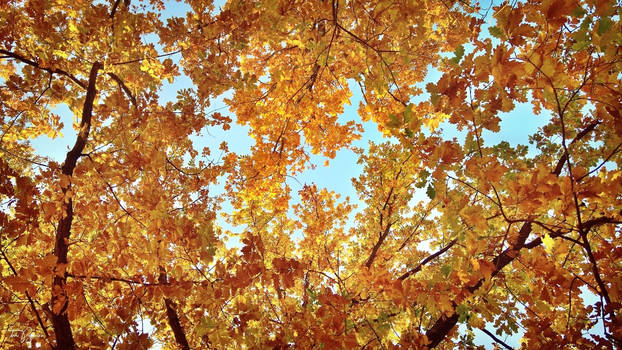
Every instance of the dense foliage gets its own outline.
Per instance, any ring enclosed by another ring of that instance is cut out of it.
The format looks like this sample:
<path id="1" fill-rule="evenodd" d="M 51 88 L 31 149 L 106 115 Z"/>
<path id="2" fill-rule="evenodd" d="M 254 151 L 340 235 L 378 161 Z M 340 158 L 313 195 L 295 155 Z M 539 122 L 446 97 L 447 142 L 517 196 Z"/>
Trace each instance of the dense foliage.
<path id="1" fill-rule="evenodd" d="M 472 346 L 475 328 L 484 331 L 497 346 L 506 347 L 505 335 L 520 334 L 522 348 L 609 349 L 622 341 L 622 164 L 621 4 L 614 0 L 530 0 L 481 5 L 464 1 L 270 0 L 230 1 L 219 7 L 206 0 L 187 0 L 187 8 L 169 1 L 5 0 L 0 2 L 0 348 L 91 348 L 140 349 L 160 342 L 164 348 L 261 349 L 404 349 L 434 347 L 448 349 Z M 309 169 L 312 154 L 331 158 L 348 147 L 357 153 L 364 172 L 352 182 L 363 205 L 309 183 L 296 193 L 287 180 Z M 41 157 L 30 141 L 42 135 L 57 137 L 62 127 L 55 106 L 69 106 L 77 133 L 62 164 Z M 196 150 L 192 136 L 216 128 L 228 130 L 233 122 L 247 126 L 255 142 L 248 154 L 235 154 L 224 144 Z M 533 108 L 520 118 L 542 121 L 529 146 L 490 141 L 486 136 L 496 132 L 503 140 L 524 130 L 508 130 L 501 121 L 525 103 Z M 370 119 L 389 140 L 362 149 L 351 146 Z M 193 81 L 170 102 L 162 102 L 163 87 L 183 75 Z M 358 121 L 342 122 L 339 118 L 356 88 L 361 96 Z M 210 110 L 210 102 L 227 91 L 233 118 Z M 231 233 L 222 222 L 241 228 L 240 244 L 225 245 Z M 438 125 L 457 129 L 465 138 L 447 138 Z M 423 82 L 430 68 L 441 72 L 439 81 Z M 219 181 L 227 190 L 223 196 L 210 191 Z M 177 7 L 191 11 L 163 19 Z M 149 333 L 142 324 L 150 322 L 155 326 Z"/>

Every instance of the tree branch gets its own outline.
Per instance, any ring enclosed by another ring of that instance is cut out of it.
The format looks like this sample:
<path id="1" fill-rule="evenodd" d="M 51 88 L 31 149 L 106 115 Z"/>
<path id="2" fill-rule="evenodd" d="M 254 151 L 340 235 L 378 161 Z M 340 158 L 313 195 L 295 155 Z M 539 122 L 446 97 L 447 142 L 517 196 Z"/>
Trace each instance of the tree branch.
<path id="1" fill-rule="evenodd" d="M 87 84 L 81 81 L 77 78 L 71 74 L 61 69 L 57 68 L 53 69 L 46 67 L 42 67 L 39 63 L 29 59 L 19 54 L 2 49 L 0 49 L 0 53 L 2 53 L 9 57 L 17 60 L 21 62 L 53 74 L 58 74 L 63 75 L 67 77 L 82 88 L 87 89 Z"/>
<path id="2" fill-rule="evenodd" d="M 382 244 L 390 231 L 392 224 L 393 223 L 388 222 L 386 226 L 384 231 L 381 234 L 378 240 L 374 246 L 373 247 L 369 257 L 368 258 L 365 264 L 366 268 L 370 268 L 377 255 L 379 249 Z"/>
<path id="3" fill-rule="evenodd" d="M 115 73 L 110 72 L 106 73 L 120 86 L 125 93 L 130 99 L 135 108 L 136 106 L 137 108 L 137 101 L 135 97 L 127 86 Z"/>
<path id="4" fill-rule="evenodd" d="M 499 344 L 509 350 L 513 350 L 513 348 L 504 342 L 499 338 L 486 329 L 482 327 L 483 328 L 479 328 L 480 330 L 489 336 Z"/>
<path id="5" fill-rule="evenodd" d="M 491 274 L 491 278 L 493 278 L 507 265 L 514 260 L 521 248 L 525 247 L 525 242 L 532 230 L 532 221 L 529 220 L 524 223 L 519 232 L 516 243 L 493 259 L 493 263 L 495 267 Z M 442 342 L 450 331 L 458 322 L 459 316 L 454 310 L 453 314 L 447 317 L 443 314 L 426 333 L 426 335 L 430 343 L 427 345 L 430 349 L 435 347 Z M 485 280 L 483 277 L 474 285 L 466 288 L 468 292 L 472 293 L 481 287 Z"/>
<path id="6" fill-rule="evenodd" d="M 121 0 L 116 0 L 113 5 L 109 16 L 110 19 L 113 19 L 115 14 L 116 14 L 117 9 L 119 4 Z"/>
<path id="7" fill-rule="evenodd" d="M 406 272 L 397 279 L 401 280 L 404 280 L 414 274 L 421 270 L 422 267 L 442 254 L 452 247 L 457 241 L 457 237 L 456 239 L 452 240 L 448 245 L 434 253 L 435 254 L 430 255 L 423 260 L 414 268 Z"/>
<path id="8" fill-rule="evenodd" d="M 585 177 L 589 176 L 595 172 L 608 162 L 618 151 L 622 145 L 622 142 L 620 142 L 600 164 L 590 171 L 577 179 L 577 183 L 578 182 L 582 181 Z"/>
<path id="9" fill-rule="evenodd" d="M 67 154 L 61 170 L 64 176 L 71 177 L 76 166 L 77 161 L 85 147 L 90 130 L 93 106 L 96 93 L 96 82 L 98 71 L 103 67 L 99 62 L 95 62 L 90 70 L 88 87 L 83 107 L 79 133 L 73 147 Z M 69 320 L 66 311 L 68 304 L 68 297 L 65 291 L 66 278 L 63 273 L 60 277 L 58 274 L 54 276 L 53 283 L 51 304 L 52 308 L 51 317 L 56 337 L 57 346 L 58 350 L 75 349 L 76 345 L 73 337 Z M 54 253 L 57 258 L 56 269 L 66 265 L 73 217 L 73 208 L 72 197 L 67 195 L 71 188 L 70 180 L 62 187 L 64 216 L 59 220 L 56 233 Z"/>
<path id="10" fill-rule="evenodd" d="M 92 275 L 78 275 L 70 273 L 66 273 L 65 276 L 69 278 L 80 279 L 94 279 L 104 281 L 109 281 L 120 282 L 125 283 L 131 285 L 138 285 L 148 287 L 153 287 L 167 285 L 174 285 L 167 281 L 164 283 L 154 283 L 146 282 L 139 280 L 129 279 L 134 277 L 124 278 L 110 276 Z M 194 284 L 202 284 L 202 281 L 176 281 L 179 283 L 186 283 L 190 282 Z M 137 277 L 142 277 L 140 276 L 134 276 Z"/>
<path id="11" fill-rule="evenodd" d="M 595 129 L 595 127 L 599 125 L 601 123 L 598 121 L 594 121 L 596 122 L 591 123 L 576 135 L 569 145 L 569 146 L 580 140 L 584 137 L 591 131 Z M 554 171 L 552 173 L 558 176 L 559 176 L 564 165 L 567 159 L 567 157 L 565 153 L 560 159 L 559 159 Z"/>
<path id="12" fill-rule="evenodd" d="M 89 275 L 77 275 L 70 273 L 66 273 L 65 276 L 69 278 L 80 279 L 92 279 L 104 281 L 110 281 L 121 282 L 132 285 L 140 285 L 149 287 L 156 286 L 160 286 L 163 284 L 157 283 L 152 283 L 132 280 L 130 279 L 114 277 L 109 276 Z"/>
<path id="13" fill-rule="evenodd" d="M 170 299 L 165 297 L 164 299 L 169 325 L 173 332 L 175 338 L 180 348 L 184 350 L 188 350 L 190 349 L 185 333 L 181 324 L 176 310 L 175 309 L 175 303 Z M 168 283 L 166 272 L 163 267 L 160 267 L 159 283 L 164 284 Z"/>
<path id="14" fill-rule="evenodd" d="M 46 342 L 49 338 L 49 334 L 37 309 L 35 305 L 33 300 L 29 294 L 28 291 L 25 291 L 25 294 L 33 312 L 34 313 L 39 324 L 45 336 L 46 340 Z M 15 276 L 19 276 L 16 270 L 12 264 L 9 260 L 4 251 L 0 249 L 0 252 L 7 263 L 9 267 Z"/>

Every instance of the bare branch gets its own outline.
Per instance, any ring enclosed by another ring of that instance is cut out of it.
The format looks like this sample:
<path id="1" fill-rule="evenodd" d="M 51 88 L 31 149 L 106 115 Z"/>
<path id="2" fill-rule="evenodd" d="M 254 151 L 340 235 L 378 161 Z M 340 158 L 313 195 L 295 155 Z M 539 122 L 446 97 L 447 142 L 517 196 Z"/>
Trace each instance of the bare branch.
<path id="1" fill-rule="evenodd" d="M 479 328 L 480 330 L 489 336 L 499 344 L 505 348 L 509 350 L 513 350 L 513 348 L 504 342 L 499 338 L 493 334 L 489 331 L 482 327 L 483 328 Z"/>
<path id="2" fill-rule="evenodd" d="M 574 138 L 569 145 L 569 146 L 580 140 L 584 137 L 591 131 L 595 129 L 600 123 L 599 121 L 594 121 L 596 122 L 591 123 L 580 132 Z M 558 176 L 559 176 L 564 165 L 567 159 L 567 157 L 565 153 L 559 160 L 553 172 L 552 173 Z"/>
<path id="3" fill-rule="evenodd" d="M 121 0 L 116 0 L 113 5 L 110 13 L 109 18 L 113 19 Z"/>
<path id="4" fill-rule="evenodd" d="M 457 241 L 457 237 L 456 239 L 452 240 L 448 245 L 434 253 L 430 255 L 423 260 L 414 268 L 408 271 L 402 275 L 397 279 L 401 280 L 404 280 L 414 274 L 421 270 L 422 267 L 442 254 L 452 247 Z"/>

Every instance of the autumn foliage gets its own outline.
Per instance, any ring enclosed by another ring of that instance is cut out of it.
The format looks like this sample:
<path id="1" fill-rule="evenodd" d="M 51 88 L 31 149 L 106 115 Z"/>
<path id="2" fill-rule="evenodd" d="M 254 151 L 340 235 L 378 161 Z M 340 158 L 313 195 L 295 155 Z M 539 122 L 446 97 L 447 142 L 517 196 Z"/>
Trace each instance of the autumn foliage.
<path id="1" fill-rule="evenodd" d="M 157 343 L 166 349 L 381 349 L 470 348 L 476 331 L 496 346 L 532 349 L 606 349 L 622 345 L 622 114 L 620 2 L 613 0 L 531 0 L 481 4 L 449 0 L 391 1 L 344 0 L 302 1 L 280 0 L 230 1 L 220 6 L 207 1 L 188 0 L 185 7 L 172 1 L 3 0 L 0 9 L 0 348 L 107 349 L 145 349 Z M 354 150 L 364 171 L 352 181 L 359 201 L 309 183 L 293 189 L 291 180 L 311 167 L 313 154 L 331 159 L 342 149 Z M 58 137 L 63 127 L 56 106 L 66 106 L 73 113 L 75 134 L 61 163 L 42 157 L 30 142 L 39 136 Z M 249 153 L 234 153 L 224 144 L 196 150 L 195 134 L 230 128 L 233 122 L 247 127 L 254 141 Z M 510 135 L 524 135 L 526 131 L 504 127 L 509 114 L 542 125 L 525 146 L 506 142 Z M 352 147 L 369 120 L 387 137 L 364 148 Z M 360 98 L 357 118 L 346 123 L 339 117 L 356 93 Z M 169 83 L 183 77 L 190 82 L 169 102 L 162 100 Z M 210 104 L 225 92 L 231 114 L 212 112 Z M 520 342 L 508 346 L 505 336 L 517 334 Z M 425 80 L 431 69 L 440 72 L 440 79 Z M 461 137 L 449 137 L 442 131 L 452 127 Z M 213 191 L 223 185 L 225 195 Z"/>

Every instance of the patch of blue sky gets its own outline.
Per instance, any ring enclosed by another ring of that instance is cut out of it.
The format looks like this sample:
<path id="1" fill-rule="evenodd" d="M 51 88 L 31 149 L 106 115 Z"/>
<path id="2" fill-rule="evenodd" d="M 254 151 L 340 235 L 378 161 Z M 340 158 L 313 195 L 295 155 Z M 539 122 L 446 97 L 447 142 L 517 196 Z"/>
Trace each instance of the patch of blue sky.
<path id="1" fill-rule="evenodd" d="M 600 305 L 604 305 L 603 300 L 591 291 L 588 286 L 584 285 L 579 287 L 580 293 L 579 295 L 582 300 L 584 305 L 593 305 L 595 310 L 597 310 L 596 304 L 600 302 Z M 602 318 L 598 318 L 596 323 L 589 329 L 585 333 L 602 337 L 606 332 Z M 603 309 L 601 311 L 601 315 L 605 314 Z"/>
<path id="2" fill-rule="evenodd" d="M 514 348 L 518 348 L 520 344 L 521 339 L 524 334 L 524 330 L 520 329 L 515 333 L 511 335 L 503 334 L 504 335 L 495 334 L 494 324 L 489 321 L 486 325 L 486 330 L 492 333 L 502 341 L 510 346 Z M 477 328 L 472 327 L 470 331 L 473 335 L 472 343 L 476 346 L 482 346 L 486 349 L 494 349 L 496 342 L 488 335 L 483 331 Z M 465 324 L 460 324 L 458 327 L 458 333 L 462 336 L 466 335 L 470 332 Z"/>
<path id="3" fill-rule="evenodd" d="M 51 113 L 58 114 L 63 125 L 61 131 L 61 135 L 59 135 L 55 138 L 51 138 L 46 135 L 42 135 L 32 140 L 31 141 L 31 145 L 34 149 L 38 157 L 42 157 L 60 164 L 64 161 L 66 154 L 72 146 L 77 136 L 77 131 L 73 126 L 74 120 L 74 116 L 72 112 L 66 104 L 60 104 L 51 109 Z"/>
<path id="4" fill-rule="evenodd" d="M 311 164 L 317 165 L 314 169 L 309 169 L 296 177 L 296 180 L 290 184 L 296 188 L 302 188 L 302 185 L 314 183 L 321 188 L 323 187 L 341 194 L 342 198 L 347 196 L 356 201 L 357 196 L 351 181 L 362 174 L 363 165 L 357 163 L 358 157 L 352 149 L 340 149 L 333 160 L 321 155 L 311 154 L 310 160 Z M 377 128 L 377 124 L 371 121 L 366 122 L 362 122 L 358 114 L 359 103 L 362 99 L 361 93 L 354 81 L 349 81 L 349 87 L 352 92 L 352 96 L 349 103 L 344 106 L 344 112 L 338 118 L 338 122 L 342 124 L 352 121 L 359 123 L 363 126 L 363 132 L 359 140 L 355 140 L 352 144 L 352 147 L 361 148 L 367 151 L 370 142 L 379 142 L 383 141 L 383 136 Z M 325 160 L 329 161 L 329 167 L 322 166 Z"/>

